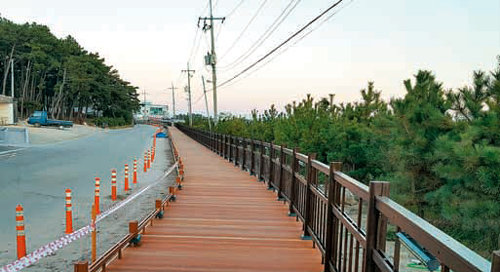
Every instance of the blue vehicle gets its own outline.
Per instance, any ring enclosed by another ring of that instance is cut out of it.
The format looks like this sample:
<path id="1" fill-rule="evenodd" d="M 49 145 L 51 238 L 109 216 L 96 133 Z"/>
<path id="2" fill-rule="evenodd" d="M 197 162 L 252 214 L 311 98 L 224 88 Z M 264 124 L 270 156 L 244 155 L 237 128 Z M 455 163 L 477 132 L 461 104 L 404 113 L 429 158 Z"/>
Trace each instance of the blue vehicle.
<path id="1" fill-rule="evenodd" d="M 51 126 L 68 127 L 72 127 L 74 123 L 70 121 L 66 121 L 49 119 L 46 111 L 35 111 L 28 119 L 28 123 L 37 127 L 44 126 Z"/>

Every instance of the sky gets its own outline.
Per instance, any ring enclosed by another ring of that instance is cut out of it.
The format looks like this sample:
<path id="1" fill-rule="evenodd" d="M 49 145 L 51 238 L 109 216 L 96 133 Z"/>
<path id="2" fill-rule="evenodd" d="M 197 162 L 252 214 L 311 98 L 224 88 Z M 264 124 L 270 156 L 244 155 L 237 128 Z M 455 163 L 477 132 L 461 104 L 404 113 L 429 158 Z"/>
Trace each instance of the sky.
<path id="1" fill-rule="evenodd" d="M 253 108 L 261 111 L 274 104 L 280 109 L 295 100 L 302 100 L 308 93 L 318 98 L 334 93 L 336 103 L 360 100 L 359 91 L 367 86 L 367 81 L 374 81 L 376 89 L 381 90 L 384 100 L 404 95 L 403 80 L 410 78 L 420 69 L 432 70 L 446 88 L 456 89 L 470 83 L 473 70 L 491 71 L 497 64 L 496 56 L 500 54 L 500 0 L 419 0 L 344 0 L 327 22 L 320 20 L 304 38 L 294 40 L 267 61 L 217 91 L 219 111 L 247 115 Z M 182 72 L 190 61 L 190 68 L 196 70 L 191 78 L 193 111 L 201 113 L 206 112 L 201 76 L 211 80 L 210 67 L 204 65 L 203 57 L 209 49 L 210 35 L 197 27 L 198 17 L 208 16 L 208 0 L 159 1 L 104 0 L 71 1 L 53 0 L 0 0 L 0 15 L 18 23 L 33 22 L 48 25 L 57 37 L 72 35 L 87 50 L 98 53 L 106 59 L 106 63 L 118 69 L 123 78 L 146 93 L 146 100 L 171 106 L 172 96 L 169 87 L 173 84 L 177 89 L 175 94 L 177 112 L 185 112 L 187 108 L 187 94 L 183 90 L 187 83 L 187 74 Z M 214 17 L 226 17 L 224 23 L 216 22 L 215 29 L 219 83 L 229 79 L 254 62 L 335 2 L 323 0 L 214 0 Z M 273 33 L 250 55 L 244 56 L 291 1 L 295 8 Z M 210 113 L 212 114 L 212 92 L 207 93 Z"/>

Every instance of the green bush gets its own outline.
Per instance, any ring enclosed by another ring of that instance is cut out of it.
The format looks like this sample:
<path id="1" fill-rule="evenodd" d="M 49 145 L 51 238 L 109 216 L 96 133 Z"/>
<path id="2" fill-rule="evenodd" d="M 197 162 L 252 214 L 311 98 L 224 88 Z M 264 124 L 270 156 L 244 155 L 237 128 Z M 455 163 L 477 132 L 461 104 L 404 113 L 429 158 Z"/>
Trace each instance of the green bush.
<path id="1" fill-rule="evenodd" d="M 95 126 L 102 127 L 117 127 L 131 125 L 131 122 L 127 122 L 123 117 L 116 118 L 108 117 L 99 117 L 91 121 Z"/>

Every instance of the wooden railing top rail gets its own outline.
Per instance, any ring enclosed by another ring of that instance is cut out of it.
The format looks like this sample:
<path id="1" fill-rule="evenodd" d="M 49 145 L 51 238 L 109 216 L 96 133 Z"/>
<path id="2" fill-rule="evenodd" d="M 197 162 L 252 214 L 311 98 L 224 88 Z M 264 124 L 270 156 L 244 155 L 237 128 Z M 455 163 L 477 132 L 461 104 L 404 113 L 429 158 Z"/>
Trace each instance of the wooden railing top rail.
<path id="1" fill-rule="evenodd" d="M 305 163 L 307 163 L 308 159 L 308 156 L 304 154 L 297 152 L 296 154 L 296 158 L 301 161 Z"/>
<path id="2" fill-rule="evenodd" d="M 366 185 L 347 175 L 346 174 L 336 170 L 335 175 L 335 180 L 341 184 L 344 187 L 348 189 L 355 195 L 365 200 L 369 199 L 369 187 Z"/>
<path id="3" fill-rule="evenodd" d="M 460 271 L 465 268 L 469 271 L 490 271 L 491 264 L 482 257 L 431 224 L 408 210 L 392 200 L 386 197 L 377 197 L 376 208 L 393 224 L 401 228 L 402 231 L 413 237 L 432 254 L 442 262 L 447 264 L 449 268 L 455 271 Z"/>

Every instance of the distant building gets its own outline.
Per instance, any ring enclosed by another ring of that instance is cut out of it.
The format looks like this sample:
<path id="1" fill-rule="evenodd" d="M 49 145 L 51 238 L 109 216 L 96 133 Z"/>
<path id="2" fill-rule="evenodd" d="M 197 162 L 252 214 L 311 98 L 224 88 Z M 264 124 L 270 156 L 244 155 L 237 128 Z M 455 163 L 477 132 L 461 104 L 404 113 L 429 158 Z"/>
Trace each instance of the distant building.
<path id="1" fill-rule="evenodd" d="M 141 120 L 148 119 L 149 117 L 156 118 L 160 118 L 160 119 L 169 117 L 168 106 L 166 105 L 153 104 L 152 102 L 146 102 L 144 103 L 140 103 L 141 107 L 139 112 L 135 114 L 135 118 Z"/>
<path id="2" fill-rule="evenodd" d="M 0 125 L 7 125 L 14 124 L 16 120 L 15 111 L 14 112 L 15 106 L 15 102 L 13 98 L 8 96 L 0 95 Z"/>

